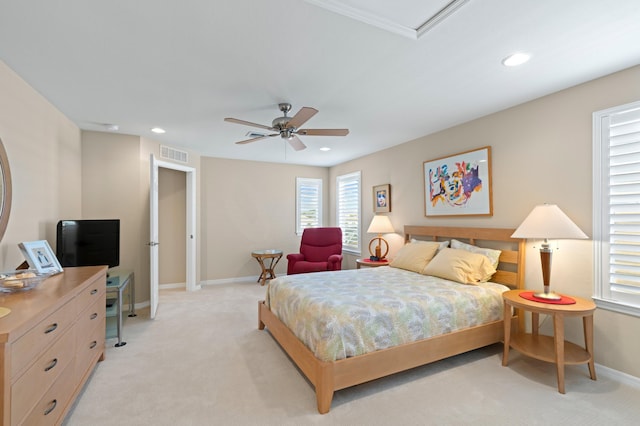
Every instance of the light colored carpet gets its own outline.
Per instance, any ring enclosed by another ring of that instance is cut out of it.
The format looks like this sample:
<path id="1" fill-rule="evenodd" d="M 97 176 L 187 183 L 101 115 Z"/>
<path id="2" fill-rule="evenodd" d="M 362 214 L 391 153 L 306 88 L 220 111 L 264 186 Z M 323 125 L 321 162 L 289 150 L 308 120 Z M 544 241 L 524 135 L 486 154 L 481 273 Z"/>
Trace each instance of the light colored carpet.
<path id="1" fill-rule="evenodd" d="M 162 290 L 157 318 L 150 321 L 147 311 L 141 311 L 137 318 L 127 318 L 124 330 L 125 347 L 114 348 L 115 339 L 107 340 L 106 360 L 100 363 L 65 422 L 67 426 L 84 425 L 372 425 L 400 424 L 405 425 L 618 425 L 637 424 L 640 414 L 640 390 L 618 382 L 600 374 L 597 381 L 590 380 L 586 366 L 568 366 L 566 373 L 566 395 L 557 393 L 554 365 L 529 359 L 512 350 L 509 367 L 501 367 L 501 345 L 495 345 L 335 393 L 331 411 L 325 415 L 317 414 L 314 390 L 267 332 L 257 330 L 257 301 L 264 298 L 265 288 L 252 282 L 205 286 L 201 291 L 188 293 L 183 290 Z"/>

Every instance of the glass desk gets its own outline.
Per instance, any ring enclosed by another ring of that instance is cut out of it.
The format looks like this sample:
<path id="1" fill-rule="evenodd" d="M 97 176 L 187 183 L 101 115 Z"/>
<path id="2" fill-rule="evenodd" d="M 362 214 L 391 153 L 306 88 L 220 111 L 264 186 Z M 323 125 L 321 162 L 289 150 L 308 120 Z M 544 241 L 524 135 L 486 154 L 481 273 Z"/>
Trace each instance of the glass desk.
<path id="1" fill-rule="evenodd" d="M 126 288 L 128 290 L 129 308 L 129 317 L 135 317 L 135 296 L 134 273 L 129 270 L 123 270 L 115 268 L 108 271 L 106 290 L 107 294 L 107 302 L 106 315 L 107 319 L 106 334 L 106 338 L 110 338 L 117 337 L 118 341 L 115 345 L 117 347 L 123 346 L 127 343 L 122 340 L 122 330 L 123 326 L 122 307 L 123 294 Z"/>

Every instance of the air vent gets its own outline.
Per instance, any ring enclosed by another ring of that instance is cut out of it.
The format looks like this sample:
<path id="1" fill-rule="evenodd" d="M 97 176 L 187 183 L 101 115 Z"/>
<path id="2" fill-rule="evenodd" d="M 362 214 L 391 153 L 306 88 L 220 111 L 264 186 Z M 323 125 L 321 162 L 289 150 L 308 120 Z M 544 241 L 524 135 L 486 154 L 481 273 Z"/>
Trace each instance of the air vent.
<path id="1" fill-rule="evenodd" d="M 251 138 L 264 137 L 268 135 L 264 133 L 252 132 L 254 131 L 250 131 L 246 134 L 246 136 Z"/>
<path id="2" fill-rule="evenodd" d="M 167 146 L 161 145 L 160 148 L 160 158 L 172 160 L 184 163 L 188 163 L 188 152 L 179 150 Z"/>

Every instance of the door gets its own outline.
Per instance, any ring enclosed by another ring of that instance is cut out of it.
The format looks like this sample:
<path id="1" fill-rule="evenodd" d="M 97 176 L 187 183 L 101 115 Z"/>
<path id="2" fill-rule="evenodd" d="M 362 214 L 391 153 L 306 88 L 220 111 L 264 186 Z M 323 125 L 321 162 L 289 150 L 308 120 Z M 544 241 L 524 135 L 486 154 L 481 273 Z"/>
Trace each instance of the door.
<path id="1" fill-rule="evenodd" d="M 150 239 L 149 243 L 150 255 L 150 318 L 154 319 L 158 308 L 159 286 L 158 247 L 159 244 L 158 239 L 158 164 L 153 153 L 150 157 L 150 222 Z"/>
<path id="2" fill-rule="evenodd" d="M 159 276 L 158 253 L 161 245 L 158 239 L 158 171 L 159 167 L 186 172 L 186 239 L 186 291 L 192 291 L 200 289 L 196 284 L 196 181 L 194 168 L 163 161 L 156 160 L 155 156 L 151 153 L 150 159 L 150 240 L 148 244 L 150 251 L 150 317 L 154 319 L 157 312 L 159 300 Z"/>

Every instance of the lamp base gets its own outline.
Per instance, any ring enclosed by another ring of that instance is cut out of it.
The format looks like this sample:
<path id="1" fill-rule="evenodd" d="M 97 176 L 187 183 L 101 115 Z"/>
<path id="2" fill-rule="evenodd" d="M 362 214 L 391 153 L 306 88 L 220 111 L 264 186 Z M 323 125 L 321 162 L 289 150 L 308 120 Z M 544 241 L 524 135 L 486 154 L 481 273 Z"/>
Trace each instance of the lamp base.
<path id="1" fill-rule="evenodd" d="M 537 298 L 545 299 L 550 300 L 560 300 L 561 298 L 562 297 L 558 294 L 553 292 L 547 292 L 549 293 L 543 292 L 538 292 L 533 295 Z"/>

